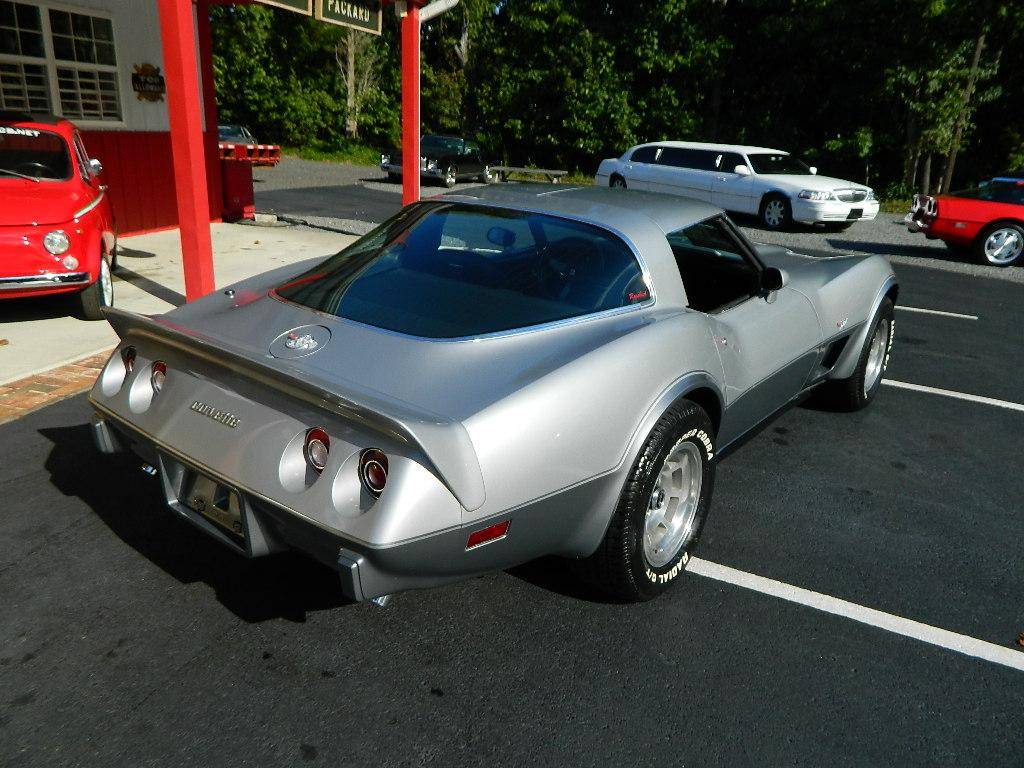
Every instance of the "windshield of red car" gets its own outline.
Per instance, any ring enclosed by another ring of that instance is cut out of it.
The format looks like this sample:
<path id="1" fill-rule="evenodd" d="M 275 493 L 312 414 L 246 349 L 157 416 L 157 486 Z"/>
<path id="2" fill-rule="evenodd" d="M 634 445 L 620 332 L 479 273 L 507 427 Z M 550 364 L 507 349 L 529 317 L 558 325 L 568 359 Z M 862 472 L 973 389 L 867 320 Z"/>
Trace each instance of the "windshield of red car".
<path id="1" fill-rule="evenodd" d="M 751 153 L 747 155 L 755 174 L 767 174 L 810 175 L 810 167 L 792 155 L 785 154 Z"/>
<path id="2" fill-rule="evenodd" d="M 280 297 L 311 308 L 365 324 L 419 337 L 440 338 L 469 337 L 527 327 L 642 303 L 651 296 L 634 254 L 618 236 L 596 226 L 543 214 L 445 203 L 425 203 L 405 210 L 334 257 L 276 289 Z"/>
<path id="3" fill-rule="evenodd" d="M 18 175 L 47 180 L 66 180 L 71 177 L 72 165 L 67 145 L 64 138 L 52 132 L 0 123 L 0 180 Z"/>
<path id="4" fill-rule="evenodd" d="M 975 199 L 992 202 L 1024 205 L 1024 179 L 995 179 L 977 187 L 952 193 L 956 197 Z"/>

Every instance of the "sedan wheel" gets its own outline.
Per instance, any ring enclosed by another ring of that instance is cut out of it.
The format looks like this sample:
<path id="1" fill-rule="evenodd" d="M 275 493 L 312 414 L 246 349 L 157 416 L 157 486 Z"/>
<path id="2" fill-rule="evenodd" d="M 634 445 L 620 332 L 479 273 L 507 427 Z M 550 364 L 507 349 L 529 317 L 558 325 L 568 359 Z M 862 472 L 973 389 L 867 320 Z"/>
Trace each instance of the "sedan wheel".
<path id="1" fill-rule="evenodd" d="M 1016 225 L 1007 223 L 993 226 L 983 232 L 980 239 L 980 256 L 984 262 L 994 266 L 1006 267 L 1019 262 L 1024 252 L 1024 230 Z"/>
<path id="2" fill-rule="evenodd" d="M 451 188 L 455 186 L 457 182 L 457 169 L 453 166 L 449 166 L 446 170 L 443 182 L 446 188 Z"/>
<path id="3" fill-rule="evenodd" d="M 838 410 L 855 411 L 866 407 L 874 398 L 879 390 L 891 356 L 895 325 L 893 302 L 888 298 L 884 298 L 874 318 L 865 343 L 862 348 L 852 375 L 847 378 L 830 380 L 824 389 L 827 404 Z"/>
<path id="4" fill-rule="evenodd" d="M 616 176 L 611 179 L 610 184 L 611 188 L 622 189 L 627 189 L 627 184 L 625 179 L 619 176 Z"/>

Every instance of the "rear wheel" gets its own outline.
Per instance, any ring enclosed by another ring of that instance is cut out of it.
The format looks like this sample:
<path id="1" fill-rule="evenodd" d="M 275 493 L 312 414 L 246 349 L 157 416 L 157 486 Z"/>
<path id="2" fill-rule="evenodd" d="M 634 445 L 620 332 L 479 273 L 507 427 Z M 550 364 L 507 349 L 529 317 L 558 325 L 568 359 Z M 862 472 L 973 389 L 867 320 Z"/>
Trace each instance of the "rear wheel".
<path id="1" fill-rule="evenodd" d="M 102 309 L 113 306 L 113 291 L 111 270 L 107 255 L 103 255 L 100 260 L 99 276 L 95 282 L 78 294 L 81 313 L 86 320 L 104 320 Z"/>
<path id="2" fill-rule="evenodd" d="M 588 579 L 611 598 L 628 601 L 644 601 L 660 595 L 685 568 L 706 518 L 712 494 L 715 470 L 712 425 L 706 413 L 695 403 L 683 400 L 670 408 L 653 429 L 631 470 L 604 538 L 597 551 L 582 563 Z"/>
<path id="3" fill-rule="evenodd" d="M 446 169 L 443 181 L 443 183 L 446 188 L 453 188 L 457 182 L 457 168 L 454 166 L 450 166 Z"/>
<path id="4" fill-rule="evenodd" d="M 782 230 L 789 227 L 792 221 L 792 211 L 790 202 L 785 196 L 778 194 L 766 195 L 761 204 L 759 214 L 760 221 L 768 230 Z"/>
<path id="5" fill-rule="evenodd" d="M 846 379 L 830 382 L 830 392 L 833 396 L 833 404 L 838 410 L 852 411 L 859 410 L 867 406 L 874 398 L 879 388 L 890 358 L 895 329 L 894 306 L 890 299 L 885 298 L 877 312 L 852 376 Z"/>
<path id="6" fill-rule="evenodd" d="M 626 189 L 627 185 L 626 181 L 623 177 L 618 175 L 613 175 L 610 180 L 610 187 L 618 189 Z"/>
<path id="7" fill-rule="evenodd" d="M 1024 263 L 1024 228 L 1017 224 L 1010 222 L 994 223 L 983 229 L 976 240 L 975 251 L 978 258 L 982 263 L 1000 267 L 1005 267 L 1017 264 Z"/>
<path id="8" fill-rule="evenodd" d="M 480 181 L 485 184 L 490 184 L 495 182 L 495 174 L 491 170 L 489 166 L 485 166 L 483 171 L 479 178 Z"/>

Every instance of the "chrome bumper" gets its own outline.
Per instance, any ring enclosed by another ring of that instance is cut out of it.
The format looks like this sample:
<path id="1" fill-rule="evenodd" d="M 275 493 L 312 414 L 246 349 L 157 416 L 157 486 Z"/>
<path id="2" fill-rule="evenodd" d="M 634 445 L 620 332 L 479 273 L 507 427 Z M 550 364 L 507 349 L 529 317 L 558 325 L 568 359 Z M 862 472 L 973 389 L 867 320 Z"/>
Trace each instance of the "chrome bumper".
<path id="1" fill-rule="evenodd" d="M 89 272 L 75 272 L 73 273 L 47 273 L 23 276 L 0 277 L 0 291 L 9 290 L 20 290 L 36 288 L 55 287 L 70 285 L 87 285 L 90 281 Z"/>
<path id="2" fill-rule="evenodd" d="M 421 164 L 420 171 L 420 175 L 433 178 L 443 178 L 444 171 L 436 167 L 431 169 Z M 401 165 L 391 164 L 382 164 L 381 169 L 387 173 L 401 176 L 403 173 L 403 169 Z"/>

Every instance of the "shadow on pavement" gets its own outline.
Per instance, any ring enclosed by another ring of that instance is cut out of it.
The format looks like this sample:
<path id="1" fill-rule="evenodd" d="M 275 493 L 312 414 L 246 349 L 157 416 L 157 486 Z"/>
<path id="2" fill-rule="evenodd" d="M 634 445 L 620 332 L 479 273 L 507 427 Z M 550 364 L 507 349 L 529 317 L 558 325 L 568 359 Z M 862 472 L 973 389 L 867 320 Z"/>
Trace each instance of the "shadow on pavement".
<path id="1" fill-rule="evenodd" d="M 350 219 L 373 222 L 382 222 L 401 210 L 401 198 L 393 192 L 370 189 L 360 184 L 343 186 L 324 186 L 258 191 L 256 195 L 257 209 L 263 212 Z"/>
<path id="2" fill-rule="evenodd" d="M 180 307 L 186 303 L 186 299 L 184 295 L 158 283 L 119 264 L 114 273 L 117 277 L 130 283 L 141 290 L 176 307 Z"/>
<path id="3" fill-rule="evenodd" d="M 77 293 L 59 295 L 8 299 L 1 304 L 0 324 L 25 322 L 71 316 L 78 317 Z"/>
<path id="4" fill-rule="evenodd" d="M 303 623 L 309 612 L 333 609 L 348 604 L 340 589 L 336 573 L 308 558 L 288 553 L 251 560 L 235 554 L 173 514 L 164 506 L 158 481 L 143 474 L 132 455 L 104 456 L 94 449 L 88 424 L 74 426 L 42 429 L 40 433 L 54 445 L 44 465 L 54 486 L 65 495 L 80 498 L 119 539 L 184 585 L 203 581 L 211 587 L 222 605 L 246 623 L 256 623 L 278 618 Z"/>

